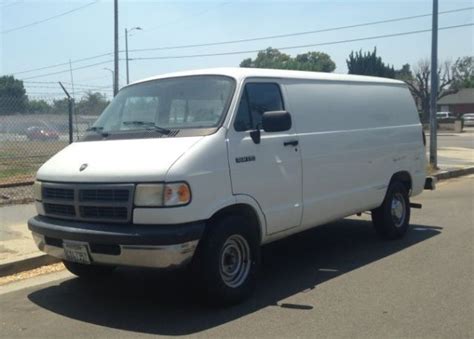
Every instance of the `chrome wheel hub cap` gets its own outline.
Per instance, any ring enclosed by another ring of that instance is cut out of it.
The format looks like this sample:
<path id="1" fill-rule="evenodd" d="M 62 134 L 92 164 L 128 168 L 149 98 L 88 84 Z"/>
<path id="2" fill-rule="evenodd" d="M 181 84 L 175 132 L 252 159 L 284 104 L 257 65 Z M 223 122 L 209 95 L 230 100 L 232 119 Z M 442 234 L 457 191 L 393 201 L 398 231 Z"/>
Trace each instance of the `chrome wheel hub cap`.
<path id="1" fill-rule="evenodd" d="M 400 227 L 404 224 L 406 212 L 406 204 L 402 194 L 398 193 L 396 193 L 393 198 L 392 200 L 391 207 L 391 213 L 392 219 L 396 227 Z"/>
<path id="2" fill-rule="evenodd" d="M 238 287 L 244 283 L 249 273 L 251 264 L 250 249 L 248 242 L 241 235 L 232 235 L 227 239 L 222 248 L 220 262 L 220 272 L 223 282 L 228 286 L 234 288 Z"/>

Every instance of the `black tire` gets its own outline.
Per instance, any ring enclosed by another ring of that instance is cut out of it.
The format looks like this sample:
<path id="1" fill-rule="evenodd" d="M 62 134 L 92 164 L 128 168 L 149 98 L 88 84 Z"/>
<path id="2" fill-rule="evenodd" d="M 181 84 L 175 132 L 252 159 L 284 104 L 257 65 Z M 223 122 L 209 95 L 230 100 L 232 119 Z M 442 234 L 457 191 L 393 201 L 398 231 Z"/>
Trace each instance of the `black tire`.
<path id="1" fill-rule="evenodd" d="M 111 274 L 115 270 L 116 266 L 96 265 L 89 265 L 71 262 L 69 261 L 63 260 L 64 265 L 68 271 L 81 278 L 90 279 L 98 279 L 103 278 Z"/>
<path id="2" fill-rule="evenodd" d="M 402 183 L 397 181 L 390 184 L 383 202 L 381 206 L 373 210 L 372 211 L 372 221 L 376 231 L 383 239 L 397 239 L 403 237 L 408 230 L 410 218 L 410 206 L 408 192 L 406 186 Z M 401 212 L 403 216 L 399 216 Z"/>
<path id="3" fill-rule="evenodd" d="M 238 215 L 229 215 L 221 218 L 212 224 L 201 241 L 191 264 L 191 273 L 198 278 L 198 292 L 200 297 L 204 297 L 206 303 L 215 306 L 223 306 L 239 303 L 252 294 L 255 288 L 260 260 L 260 244 L 256 225 L 252 225 L 245 217 Z M 248 258 L 240 260 L 243 264 L 240 266 L 232 262 L 232 254 L 240 251 L 241 255 Z M 243 271 L 241 275 L 236 267 Z"/>

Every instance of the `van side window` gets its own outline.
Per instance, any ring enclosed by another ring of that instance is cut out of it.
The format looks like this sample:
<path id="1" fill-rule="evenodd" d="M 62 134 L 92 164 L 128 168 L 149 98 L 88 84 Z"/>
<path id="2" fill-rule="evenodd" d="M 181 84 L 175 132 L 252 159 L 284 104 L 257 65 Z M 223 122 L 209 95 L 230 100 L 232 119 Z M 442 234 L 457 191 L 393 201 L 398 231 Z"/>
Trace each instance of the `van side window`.
<path id="1" fill-rule="evenodd" d="M 257 125 L 261 124 L 262 114 L 267 111 L 276 111 L 284 109 L 283 102 L 279 86 L 275 83 L 248 83 L 245 87 L 239 106 L 236 118 L 234 124 L 235 131 L 243 131 L 255 129 Z"/>

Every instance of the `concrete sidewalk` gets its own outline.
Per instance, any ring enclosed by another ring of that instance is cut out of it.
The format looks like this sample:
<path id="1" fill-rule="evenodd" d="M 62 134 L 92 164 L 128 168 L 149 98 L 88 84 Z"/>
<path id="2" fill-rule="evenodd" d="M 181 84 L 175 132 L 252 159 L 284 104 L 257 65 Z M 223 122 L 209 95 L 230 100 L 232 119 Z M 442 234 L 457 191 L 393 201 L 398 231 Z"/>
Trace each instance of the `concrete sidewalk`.
<path id="1" fill-rule="evenodd" d="M 452 147 L 439 147 L 438 150 L 438 165 L 441 169 L 445 170 L 456 169 L 474 166 L 474 149 L 470 148 Z M 429 153 L 426 157 L 429 158 Z"/>
<path id="2" fill-rule="evenodd" d="M 33 268 L 56 261 L 54 258 L 47 256 L 39 251 L 36 246 L 28 229 L 26 222 L 30 217 L 34 216 L 36 212 L 34 204 L 26 204 L 22 205 L 9 205 L 0 207 L 0 276 Z"/>
<path id="3" fill-rule="evenodd" d="M 35 245 L 26 223 L 28 219 L 36 214 L 34 204 L 25 204 L 21 205 L 7 205 L 0 208 L 0 276 L 6 275 L 34 268 L 43 265 L 58 261 L 57 259 L 46 255 L 39 251 Z M 439 149 L 439 162 L 441 169 L 436 174 L 443 179 L 467 174 L 474 173 L 474 150 L 465 148 L 446 147 Z"/>
<path id="4" fill-rule="evenodd" d="M 26 221 L 37 213 L 33 204 L 28 204 L 24 205 L 16 205 L 0 207 L 0 263 L 8 259 L 14 259 L 37 252 L 37 250 L 27 226 Z"/>

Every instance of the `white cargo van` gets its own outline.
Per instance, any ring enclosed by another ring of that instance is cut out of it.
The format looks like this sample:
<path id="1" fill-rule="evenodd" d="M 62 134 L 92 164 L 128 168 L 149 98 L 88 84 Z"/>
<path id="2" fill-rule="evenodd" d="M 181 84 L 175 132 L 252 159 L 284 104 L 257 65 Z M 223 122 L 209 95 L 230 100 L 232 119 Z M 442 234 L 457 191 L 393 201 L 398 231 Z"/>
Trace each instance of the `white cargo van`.
<path id="1" fill-rule="evenodd" d="M 75 142 L 54 156 L 40 168 L 34 188 L 38 215 L 28 221 L 29 226 L 40 250 L 62 259 L 69 270 L 80 277 L 96 277 L 110 272 L 117 266 L 173 268 L 189 264 L 205 294 L 223 304 L 239 301 L 250 293 L 255 283 L 261 245 L 322 224 L 364 211 L 371 211 L 375 230 L 386 239 L 404 236 L 409 224 L 410 212 L 409 198 L 422 192 L 425 181 L 425 153 L 421 126 L 413 100 L 404 82 L 381 78 L 307 72 L 238 68 L 224 68 L 175 73 L 149 78 L 123 88 L 80 142 Z"/>

